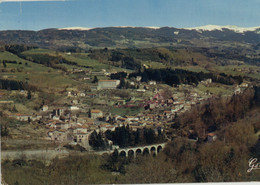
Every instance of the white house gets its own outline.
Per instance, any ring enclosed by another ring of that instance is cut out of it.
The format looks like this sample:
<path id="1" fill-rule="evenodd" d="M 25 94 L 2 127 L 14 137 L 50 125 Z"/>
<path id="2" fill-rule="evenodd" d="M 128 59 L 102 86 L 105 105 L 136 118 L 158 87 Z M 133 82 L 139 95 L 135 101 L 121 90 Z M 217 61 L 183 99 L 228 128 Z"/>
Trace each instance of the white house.
<path id="1" fill-rule="evenodd" d="M 48 111 L 48 105 L 44 105 L 43 104 L 42 111 L 46 112 L 44 111 Z"/>
<path id="2" fill-rule="evenodd" d="M 120 83 L 120 80 L 99 80 L 98 83 L 98 89 L 116 89 Z"/>
<path id="3" fill-rule="evenodd" d="M 75 106 L 69 106 L 69 110 L 74 111 L 75 111 L 79 110 L 79 107 Z"/>

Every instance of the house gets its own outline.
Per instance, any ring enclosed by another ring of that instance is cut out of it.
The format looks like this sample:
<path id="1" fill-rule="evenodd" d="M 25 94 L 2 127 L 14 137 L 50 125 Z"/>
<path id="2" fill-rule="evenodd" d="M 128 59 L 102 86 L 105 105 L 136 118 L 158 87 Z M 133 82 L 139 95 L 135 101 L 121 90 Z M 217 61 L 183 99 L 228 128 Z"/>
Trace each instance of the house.
<path id="1" fill-rule="evenodd" d="M 73 131 L 74 134 L 80 134 L 78 133 L 85 134 L 88 132 L 88 126 L 86 125 L 77 125 L 75 129 Z"/>
<path id="2" fill-rule="evenodd" d="M 248 84 L 244 82 L 240 84 L 239 87 L 247 88 L 248 86 Z"/>
<path id="3" fill-rule="evenodd" d="M 172 113 L 180 111 L 183 107 L 184 109 L 184 105 L 180 104 L 181 105 L 175 105 L 175 106 L 171 108 L 171 111 Z"/>
<path id="4" fill-rule="evenodd" d="M 153 109 L 156 108 L 157 104 L 155 103 L 150 103 L 149 105 L 149 109 Z"/>
<path id="5" fill-rule="evenodd" d="M 208 142 L 211 142 L 216 140 L 217 138 L 216 134 L 214 133 L 209 133 L 208 132 L 207 137 Z"/>
<path id="6" fill-rule="evenodd" d="M 212 83 L 212 79 L 210 78 L 208 79 L 207 79 L 203 81 L 201 81 L 202 84 L 206 86 L 207 86 Z"/>
<path id="7" fill-rule="evenodd" d="M 125 120 L 128 122 L 135 121 L 139 121 L 139 118 L 138 117 L 130 116 L 126 116 L 127 119 Z"/>
<path id="8" fill-rule="evenodd" d="M 116 121 L 118 122 L 116 123 L 124 122 L 128 119 L 124 117 L 120 117 L 119 118 L 118 117 Z"/>
<path id="9" fill-rule="evenodd" d="M 57 108 L 53 110 L 53 115 L 58 116 L 64 115 L 63 114 L 64 110 L 61 108 Z"/>
<path id="10" fill-rule="evenodd" d="M 173 105 L 174 100 L 172 99 L 167 99 L 167 106 Z"/>
<path id="11" fill-rule="evenodd" d="M 28 121 L 33 117 L 31 115 L 17 114 L 15 115 L 14 115 L 9 116 L 17 119 L 17 120 L 22 121 Z"/>
<path id="12" fill-rule="evenodd" d="M 241 90 L 238 86 L 234 91 L 235 95 L 236 95 L 241 93 Z"/>
<path id="13" fill-rule="evenodd" d="M 109 124 L 104 123 L 106 124 L 101 124 L 99 128 L 99 132 L 100 131 L 104 132 L 108 130 L 114 131 L 115 130 L 115 126 L 113 126 Z"/>
<path id="14" fill-rule="evenodd" d="M 118 102 L 115 104 L 120 105 L 125 105 L 126 103 L 126 101 L 124 100 L 120 100 L 122 99 L 116 101 Z"/>
<path id="15" fill-rule="evenodd" d="M 80 92 L 79 95 L 81 97 L 85 97 L 87 95 L 83 92 Z"/>
<path id="16" fill-rule="evenodd" d="M 145 92 L 147 90 L 143 89 L 137 89 L 137 92 Z"/>
<path id="17" fill-rule="evenodd" d="M 67 130 L 70 126 L 70 124 L 65 122 L 61 122 L 61 129 Z"/>
<path id="18" fill-rule="evenodd" d="M 0 98 L 4 96 L 6 94 L 4 92 L 0 92 Z"/>
<path id="19" fill-rule="evenodd" d="M 38 121 L 42 119 L 42 116 L 40 115 L 34 115 L 31 117 L 31 121 Z"/>
<path id="20" fill-rule="evenodd" d="M 170 111 L 164 111 L 163 116 L 164 114 L 164 118 L 170 118 L 172 114 L 172 112 Z"/>
<path id="21" fill-rule="evenodd" d="M 103 112 L 100 110 L 96 109 L 92 109 L 90 112 L 90 115 L 91 119 L 95 119 L 103 117 Z"/>
<path id="22" fill-rule="evenodd" d="M 69 110 L 74 111 L 75 111 L 79 110 L 79 107 L 75 106 L 69 106 Z"/>
<path id="23" fill-rule="evenodd" d="M 136 79 L 136 81 L 140 82 L 142 80 L 142 76 L 137 76 Z"/>
<path id="24" fill-rule="evenodd" d="M 156 81 L 149 81 L 149 85 L 156 85 Z"/>
<path id="25" fill-rule="evenodd" d="M 90 136 L 86 133 L 78 133 L 74 135 L 74 142 L 76 142 L 80 144 L 83 143 L 88 143 L 88 136 Z"/>
<path id="26" fill-rule="evenodd" d="M 98 89 L 116 89 L 120 83 L 120 80 L 99 80 L 98 83 Z"/>
<path id="27" fill-rule="evenodd" d="M 73 104 L 79 104 L 79 100 L 77 99 L 75 99 L 70 102 Z"/>
<path id="28" fill-rule="evenodd" d="M 51 129 L 50 131 L 49 129 L 48 136 L 52 139 L 50 140 L 61 142 L 66 142 L 67 140 L 67 135 L 66 131 L 61 129 L 57 130 Z"/>
<path id="29" fill-rule="evenodd" d="M 58 120 L 56 121 L 60 120 L 60 117 L 56 115 L 55 114 L 52 118 L 54 120 Z"/>
<path id="30" fill-rule="evenodd" d="M 48 111 L 48 105 L 43 105 L 42 110 L 43 112 Z"/>

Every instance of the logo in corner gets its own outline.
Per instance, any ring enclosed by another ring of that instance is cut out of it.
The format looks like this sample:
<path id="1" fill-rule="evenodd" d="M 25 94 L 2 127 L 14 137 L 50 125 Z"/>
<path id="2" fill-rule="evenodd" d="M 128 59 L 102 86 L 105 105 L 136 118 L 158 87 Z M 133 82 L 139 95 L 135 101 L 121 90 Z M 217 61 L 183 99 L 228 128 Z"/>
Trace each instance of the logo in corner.
<path id="1" fill-rule="evenodd" d="M 252 171 L 253 170 L 260 169 L 260 161 L 259 163 L 257 158 L 251 158 L 251 160 L 250 158 L 248 162 L 249 164 L 249 169 L 247 171 L 248 173 Z"/>

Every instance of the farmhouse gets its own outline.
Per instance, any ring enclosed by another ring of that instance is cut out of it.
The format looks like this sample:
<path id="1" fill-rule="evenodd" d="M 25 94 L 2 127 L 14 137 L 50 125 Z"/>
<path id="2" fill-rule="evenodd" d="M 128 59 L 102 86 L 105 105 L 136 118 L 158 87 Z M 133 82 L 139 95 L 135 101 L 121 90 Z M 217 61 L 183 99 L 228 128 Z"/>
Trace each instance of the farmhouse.
<path id="1" fill-rule="evenodd" d="M 209 133 L 208 132 L 207 137 L 208 142 L 211 142 L 216 140 L 217 138 L 216 134 L 214 133 Z"/>
<path id="2" fill-rule="evenodd" d="M 42 110 L 43 112 L 48 111 L 48 105 L 43 105 Z"/>
<path id="3" fill-rule="evenodd" d="M 95 109 L 91 110 L 90 114 L 91 112 L 91 119 L 94 119 L 103 117 L 103 112 L 100 110 Z"/>
<path id="4" fill-rule="evenodd" d="M 103 89 L 116 89 L 119 84 L 120 84 L 120 80 L 99 80 L 98 85 L 98 89 L 102 90 Z"/>

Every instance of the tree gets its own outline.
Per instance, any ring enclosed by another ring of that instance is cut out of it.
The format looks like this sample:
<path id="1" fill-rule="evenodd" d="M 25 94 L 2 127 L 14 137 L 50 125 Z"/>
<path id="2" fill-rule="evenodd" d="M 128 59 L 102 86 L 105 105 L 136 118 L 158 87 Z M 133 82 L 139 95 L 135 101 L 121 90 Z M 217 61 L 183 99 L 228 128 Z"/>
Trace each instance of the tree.
<path id="1" fill-rule="evenodd" d="M 148 129 L 144 128 L 144 134 L 145 140 L 147 144 L 151 144 L 154 143 L 155 139 L 155 131 L 154 130 L 150 128 Z"/>
<path id="2" fill-rule="evenodd" d="M 5 69 L 7 66 L 5 61 L 3 61 L 3 65 Z"/>
<path id="3" fill-rule="evenodd" d="M 103 138 L 101 133 L 100 131 L 97 135 L 97 133 L 95 130 L 91 133 L 89 141 L 90 146 L 91 146 L 95 149 L 93 150 L 98 150 L 105 149 L 107 146 L 107 144 Z"/>
<path id="4" fill-rule="evenodd" d="M 137 145 L 139 144 L 140 140 L 140 134 L 139 129 L 137 129 L 134 134 L 135 138 L 134 139 L 134 144 Z"/>
<path id="5" fill-rule="evenodd" d="M 126 84 L 126 83 L 124 78 L 121 78 L 120 80 L 120 84 L 118 88 L 121 89 L 125 88 Z"/>
<path id="6" fill-rule="evenodd" d="M 32 97 L 30 89 L 27 94 L 27 98 L 29 101 Z"/>
<path id="7" fill-rule="evenodd" d="M 8 136 L 9 132 L 6 126 L 1 125 L 1 136 Z"/>
<path id="8" fill-rule="evenodd" d="M 159 155 L 159 156 L 155 158 L 151 157 L 142 157 L 134 163 L 130 163 L 126 168 L 126 175 L 122 178 L 120 183 L 134 184 L 149 183 L 172 183 L 176 182 L 177 178 L 177 170 L 176 170 L 174 165 L 163 155 Z"/>
<path id="9" fill-rule="evenodd" d="M 94 76 L 94 78 L 92 82 L 93 83 L 97 83 L 99 81 L 97 77 L 98 76 Z"/>

